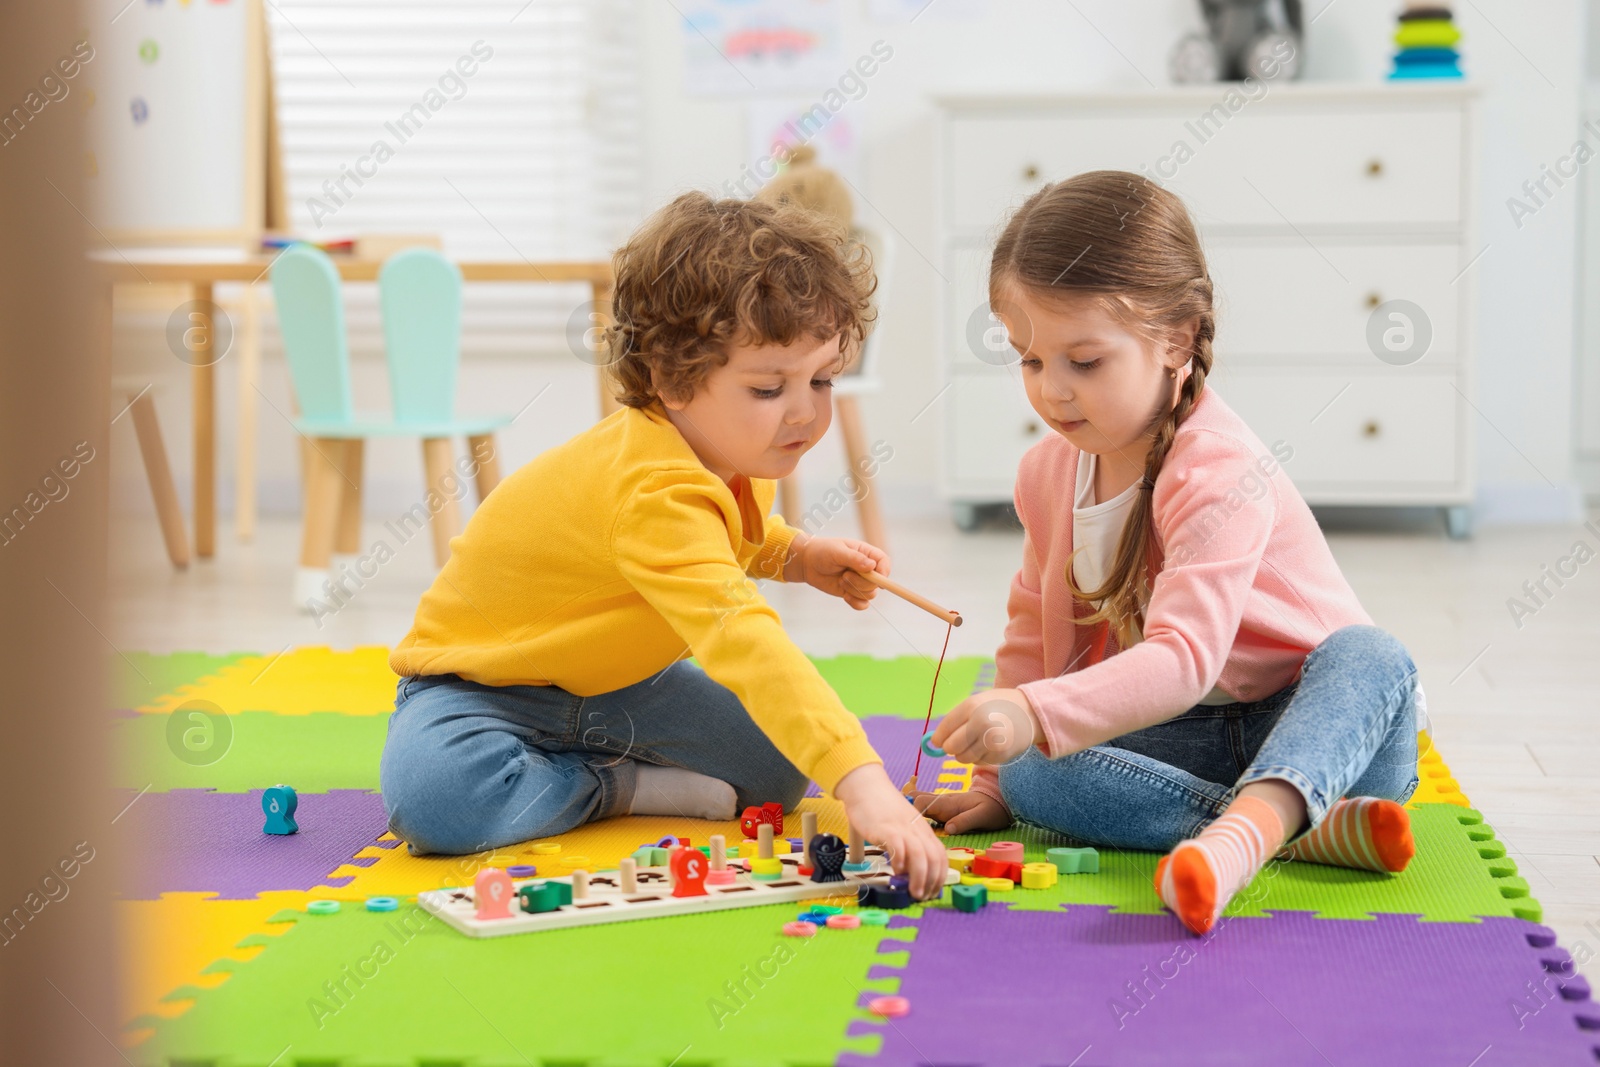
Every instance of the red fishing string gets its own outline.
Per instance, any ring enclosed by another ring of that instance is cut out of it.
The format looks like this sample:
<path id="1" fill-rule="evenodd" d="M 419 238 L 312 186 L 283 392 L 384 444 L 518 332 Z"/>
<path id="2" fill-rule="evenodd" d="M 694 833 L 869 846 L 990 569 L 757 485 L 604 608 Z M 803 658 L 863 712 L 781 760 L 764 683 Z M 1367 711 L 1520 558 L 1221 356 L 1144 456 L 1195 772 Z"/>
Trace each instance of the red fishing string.
<path id="1" fill-rule="evenodd" d="M 953 622 L 947 624 L 947 632 L 936 668 L 923 730 L 921 736 L 926 736 L 931 718 L 932 710 L 936 695 L 938 681 L 953 629 Z M 920 759 L 923 752 L 919 737 L 916 759 L 911 783 L 916 783 L 920 769 Z"/>

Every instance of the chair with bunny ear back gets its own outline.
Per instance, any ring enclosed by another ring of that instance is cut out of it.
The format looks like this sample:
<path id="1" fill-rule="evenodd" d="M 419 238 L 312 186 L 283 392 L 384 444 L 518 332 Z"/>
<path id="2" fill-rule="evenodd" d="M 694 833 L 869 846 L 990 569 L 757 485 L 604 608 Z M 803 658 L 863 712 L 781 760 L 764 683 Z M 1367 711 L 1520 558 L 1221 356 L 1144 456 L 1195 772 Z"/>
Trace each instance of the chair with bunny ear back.
<path id="1" fill-rule="evenodd" d="M 409 249 L 390 258 L 380 272 L 379 283 L 394 406 L 393 415 L 358 413 L 354 407 L 340 277 L 328 254 L 308 244 L 287 248 L 272 264 L 271 278 L 285 352 L 300 411 L 292 425 L 308 442 L 302 546 L 293 592 L 294 603 L 304 610 L 315 610 L 314 600 L 327 596 L 332 552 L 359 552 L 363 450 L 367 437 L 414 436 L 422 440 L 427 497 L 438 494 L 441 506 L 429 509 L 437 565 L 448 561 L 450 538 L 459 532 L 458 487 L 452 467 L 450 438 L 461 436 L 473 444 L 480 498 L 499 480 L 492 434 L 511 420 L 509 415 L 457 418 L 452 414 L 459 357 L 461 278 L 457 268 L 431 249 Z"/>

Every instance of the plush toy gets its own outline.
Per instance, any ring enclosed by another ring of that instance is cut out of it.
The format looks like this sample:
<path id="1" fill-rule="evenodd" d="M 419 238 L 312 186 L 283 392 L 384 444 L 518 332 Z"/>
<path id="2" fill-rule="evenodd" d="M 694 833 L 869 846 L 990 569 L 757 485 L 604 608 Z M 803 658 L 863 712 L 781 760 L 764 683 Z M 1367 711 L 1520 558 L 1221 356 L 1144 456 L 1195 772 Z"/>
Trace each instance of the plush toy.
<path id="1" fill-rule="evenodd" d="M 756 199 L 776 203 L 791 203 L 835 219 L 847 230 L 853 226 L 853 202 L 849 185 L 833 171 L 816 163 L 816 151 L 811 145 L 800 145 L 789 153 L 786 166 L 756 193 Z"/>
<path id="2" fill-rule="evenodd" d="M 1200 0 L 1208 32 L 1188 34 L 1176 44 L 1169 59 L 1169 72 L 1176 83 L 1200 83 L 1253 77 L 1262 80 L 1292 80 L 1302 72 L 1303 19 L 1300 0 Z"/>
<path id="3" fill-rule="evenodd" d="M 861 235 L 854 231 L 853 199 L 849 185 L 835 172 L 816 163 L 816 151 L 811 145 L 800 145 L 789 152 L 786 166 L 756 193 L 755 199 L 773 203 L 792 204 L 832 218 L 856 239 L 861 241 Z M 857 361 L 845 370 L 846 375 L 859 373 L 860 365 Z M 868 330 L 877 327 L 875 321 Z"/>

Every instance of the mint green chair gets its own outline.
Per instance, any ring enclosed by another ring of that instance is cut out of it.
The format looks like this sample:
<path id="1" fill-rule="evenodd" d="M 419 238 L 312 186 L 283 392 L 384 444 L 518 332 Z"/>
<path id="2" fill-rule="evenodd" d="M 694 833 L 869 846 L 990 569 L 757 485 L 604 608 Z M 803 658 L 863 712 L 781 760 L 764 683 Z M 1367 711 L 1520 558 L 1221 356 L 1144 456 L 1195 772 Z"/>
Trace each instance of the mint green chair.
<path id="1" fill-rule="evenodd" d="M 429 517 L 437 564 L 442 567 L 449 557 L 449 541 L 460 530 L 458 473 L 453 469 L 452 437 L 467 437 L 476 463 L 475 481 L 480 500 L 493 490 L 500 477 L 493 432 L 512 421 L 510 416 L 455 418 L 453 409 L 459 360 L 462 285 L 459 270 L 439 253 L 427 248 L 408 249 L 389 258 L 379 273 L 379 288 L 393 408 L 392 415 L 356 412 L 353 400 L 340 277 L 329 255 L 311 245 L 293 245 L 273 262 L 271 277 L 285 353 L 301 414 L 291 421 L 304 440 L 305 510 L 300 563 L 295 582 L 294 604 L 315 611 L 314 599 L 328 597 L 331 554 L 359 552 L 363 450 L 368 437 L 406 435 L 422 439 L 426 495 L 400 522 L 404 524 Z"/>

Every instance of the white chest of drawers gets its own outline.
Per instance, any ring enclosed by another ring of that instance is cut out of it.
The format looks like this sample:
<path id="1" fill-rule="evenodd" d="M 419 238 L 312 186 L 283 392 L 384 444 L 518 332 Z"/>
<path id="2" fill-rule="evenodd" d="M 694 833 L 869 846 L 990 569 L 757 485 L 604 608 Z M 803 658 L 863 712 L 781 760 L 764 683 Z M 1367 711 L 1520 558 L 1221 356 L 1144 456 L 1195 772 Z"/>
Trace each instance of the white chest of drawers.
<path id="1" fill-rule="evenodd" d="M 1220 84 L 1132 94 L 941 98 L 939 188 L 944 446 L 941 487 L 962 526 L 971 526 L 983 505 L 1009 502 L 1017 460 L 1044 430 L 1028 406 L 1016 365 L 973 344 L 986 313 L 988 254 L 1009 210 L 1045 182 L 1104 167 L 1144 173 L 1184 198 L 1200 231 L 1216 291 L 1217 335 L 1211 384 L 1268 445 L 1284 440 L 1294 449 L 1285 469 L 1309 503 L 1324 505 L 1422 505 L 1442 507 L 1452 536 L 1467 536 L 1474 488 L 1473 267 L 1483 250 L 1477 235 L 1477 140 L 1474 89 L 1460 83 L 1349 86 L 1277 84 L 1251 101 Z M 1432 338 L 1421 358 L 1376 354 L 1368 335 L 1375 310 L 1395 299 L 1419 307 Z"/>

